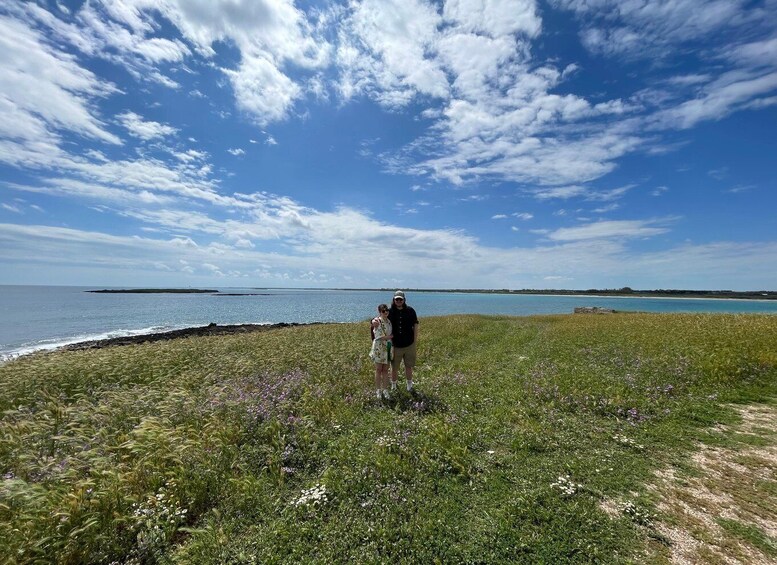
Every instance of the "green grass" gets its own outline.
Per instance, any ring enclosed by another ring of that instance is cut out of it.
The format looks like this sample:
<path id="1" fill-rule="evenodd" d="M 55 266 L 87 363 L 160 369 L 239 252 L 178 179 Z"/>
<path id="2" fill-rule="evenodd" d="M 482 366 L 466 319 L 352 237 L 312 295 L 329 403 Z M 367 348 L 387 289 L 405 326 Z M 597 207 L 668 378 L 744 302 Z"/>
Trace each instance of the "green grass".
<path id="1" fill-rule="evenodd" d="M 717 522 L 725 531 L 736 537 L 741 539 L 762 551 L 765 555 L 773 558 L 777 556 L 777 540 L 769 536 L 759 528 L 750 524 L 745 524 L 739 521 L 730 519 L 719 518 Z"/>
<path id="2" fill-rule="evenodd" d="M 0 366 L 0 474 L 0 558 L 12 563 L 274 563 L 321 562 L 618 563 L 639 561 L 650 540 L 662 540 L 652 527 L 652 502 L 644 487 L 654 470 L 681 460 L 695 440 L 709 440 L 708 427 L 735 418 L 725 404 L 761 401 L 777 396 L 777 317 L 750 315 L 673 315 L 619 314 L 520 318 L 461 316 L 422 319 L 416 394 L 401 392 L 388 402 L 375 401 L 364 323 L 307 326 L 260 333 L 183 339 L 141 345 L 28 356 Z M 601 509 L 604 499 L 629 502 L 614 518 Z"/>

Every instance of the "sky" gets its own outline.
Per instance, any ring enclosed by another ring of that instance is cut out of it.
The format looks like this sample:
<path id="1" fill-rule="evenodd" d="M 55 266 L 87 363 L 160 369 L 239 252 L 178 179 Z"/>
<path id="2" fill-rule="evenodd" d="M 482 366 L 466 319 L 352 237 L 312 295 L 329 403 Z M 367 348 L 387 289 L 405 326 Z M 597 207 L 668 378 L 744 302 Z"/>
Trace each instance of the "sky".
<path id="1" fill-rule="evenodd" d="M 777 0 L 348 0 L 169 0 L 5 1 L 0 11 L 0 284 L 53 284 L 93 286 L 552 289 L 592 288 L 777 290 Z"/>

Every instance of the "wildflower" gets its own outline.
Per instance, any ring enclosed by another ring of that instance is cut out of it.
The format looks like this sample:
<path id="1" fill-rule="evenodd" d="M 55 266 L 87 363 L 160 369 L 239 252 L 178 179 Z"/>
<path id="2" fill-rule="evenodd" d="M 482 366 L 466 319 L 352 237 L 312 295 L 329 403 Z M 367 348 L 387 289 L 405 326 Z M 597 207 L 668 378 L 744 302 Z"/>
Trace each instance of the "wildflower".
<path id="1" fill-rule="evenodd" d="M 628 501 L 622 507 L 622 512 L 633 521 L 638 524 L 649 527 L 652 526 L 653 520 L 649 512 L 640 508 L 635 503 Z"/>
<path id="2" fill-rule="evenodd" d="M 550 485 L 553 488 L 558 488 L 564 496 L 569 496 L 573 495 L 583 488 L 583 485 L 579 483 L 575 483 L 570 479 L 569 475 L 563 475 L 558 477 L 558 480 Z"/>
<path id="3" fill-rule="evenodd" d="M 301 492 L 301 496 L 293 504 L 298 507 L 300 506 L 321 505 L 328 501 L 327 491 L 325 485 L 317 484 L 315 486 L 309 489 L 305 489 Z"/>
<path id="4" fill-rule="evenodd" d="M 629 447 L 633 447 L 637 449 L 644 449 L 643 445 L 639 444 L 634 440 L 625 436 L 617 434 L 612 438 L 621 444 Z"/>

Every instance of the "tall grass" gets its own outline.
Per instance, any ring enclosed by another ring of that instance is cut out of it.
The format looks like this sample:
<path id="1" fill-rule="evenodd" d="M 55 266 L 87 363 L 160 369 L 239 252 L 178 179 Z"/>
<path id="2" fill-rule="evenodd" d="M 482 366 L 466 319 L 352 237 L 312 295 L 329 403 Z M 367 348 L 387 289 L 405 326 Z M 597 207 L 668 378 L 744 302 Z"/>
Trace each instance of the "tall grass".
<path id="1" fill-rule="evenodd" d="M 653 470 L 682 456 L 707 426 L 733 417 L 724 404 L 769 399 L 777 393 L 777 317 L 750 315 L 615 315 L 522 318 L 462 316 L 422 319 L 416 394 L 400 392 L 389 401 L 374 400 L 365 324 L 321 325 L 250 334 L 183 339 L 142 345 L 28 356 L 0 366 L 0 557 L 11 563 L 57 562 L 62 563 L 487 562 L 622 562 L 637 558 L 648 544 L 662 541 L 651 527 L 652 501 L 643 486 Z M 607 515 L 601 502 L 612 499 L 625 501 L 618 516 Z"/>

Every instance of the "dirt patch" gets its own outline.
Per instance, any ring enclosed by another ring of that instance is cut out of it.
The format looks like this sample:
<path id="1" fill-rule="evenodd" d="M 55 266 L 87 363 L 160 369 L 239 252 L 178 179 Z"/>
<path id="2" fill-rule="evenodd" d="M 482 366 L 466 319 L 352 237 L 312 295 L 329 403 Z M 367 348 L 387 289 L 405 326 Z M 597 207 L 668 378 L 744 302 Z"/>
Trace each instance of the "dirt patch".
<path id="1" fill-rule="evenodd" d="M 715 563 L 756 565 L 777 563 L 777 406 L 755 405 L 735 408 L 741 415 L 741 423 L 718 430 L 729 440 L 725 447 L 701 445 L 693 456 L 691 469 L 684 472 L 670 467 L 656 472 L 656 480 L 648 487 L 658 498 L 655 529 L 670 542 L 668 558 L 671 563 L 682 564 Z"/>

